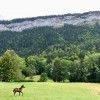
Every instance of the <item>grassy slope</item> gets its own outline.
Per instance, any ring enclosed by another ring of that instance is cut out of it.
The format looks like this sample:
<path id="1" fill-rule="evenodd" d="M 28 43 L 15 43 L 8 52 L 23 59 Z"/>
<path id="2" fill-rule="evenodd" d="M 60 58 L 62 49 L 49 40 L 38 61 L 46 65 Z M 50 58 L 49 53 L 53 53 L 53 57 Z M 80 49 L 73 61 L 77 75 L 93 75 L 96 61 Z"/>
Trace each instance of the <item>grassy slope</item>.
<path id="1" fill-rule="evenodd" d="M 30 83 L 6 83 L 0 82 L 0 100 L 100 100 L 100 95 L 95 94 L 94 93 L 94 89 L 93 91 L 91 87 L 93 87 L 92 84 L 79 83 L 48 83 L 50 82 L 44 83 L 36 83 L 38 82 Z M 26 88 L 23 90 L 24 94 L 23 96 L 19 96 L 17 93 L 16 96 L 13 96 L 13 92 L 12 91 L 14 87 L 18 87 L 23 84 L 24 84 Z M 100 86 L 99 84 L 93 84 L 96 87 Z M 99 94 L 99 90 L 98 93 Z"/>

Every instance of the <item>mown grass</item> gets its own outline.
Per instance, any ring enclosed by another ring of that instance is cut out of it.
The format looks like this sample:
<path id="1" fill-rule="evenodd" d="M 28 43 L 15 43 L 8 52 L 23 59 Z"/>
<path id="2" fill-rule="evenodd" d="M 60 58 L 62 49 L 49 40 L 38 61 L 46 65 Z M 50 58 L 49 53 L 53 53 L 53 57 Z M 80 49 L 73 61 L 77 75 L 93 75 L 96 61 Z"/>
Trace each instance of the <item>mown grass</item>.
<path id="1" fill-rule="evenodd" d="M 47 82 L 46 83 L 38 82 L 40 83 L 34 82 L 18 82 L 8 83 L 0 82 L 0 100 L 100 100 L 100 95 L 94 94 L 89 84 L 81 83 L 57 83 L 49 82 L 51 83 Z M 27 88 L 23 89 L 23 91 L 24 95 L 19 96 L 18 93 L 14 96 L 12 91 L 14 87 L 21 87 L 19 86 L 23 84 Z"/>
<path id="2" fill-rule="evenodd" d="M 41 76 L 40 75 L 36 75 L 32 77 L 32 79 L 30 77 L 26 77 L 25 80 L 32 80 L 35 82 L 38 82 L 39 81 Z M 47 82 L 53 82 L 53 80 L 48 77 Z"/>
<path id="3" fill-rule="evenodd" d="M 36 75 L 32 77 L 32 79 L 30 77 L 26 77 L 25 80 L 32 80 L 35 82 L 39 81 L 40 77 L 40 75 Z"/>

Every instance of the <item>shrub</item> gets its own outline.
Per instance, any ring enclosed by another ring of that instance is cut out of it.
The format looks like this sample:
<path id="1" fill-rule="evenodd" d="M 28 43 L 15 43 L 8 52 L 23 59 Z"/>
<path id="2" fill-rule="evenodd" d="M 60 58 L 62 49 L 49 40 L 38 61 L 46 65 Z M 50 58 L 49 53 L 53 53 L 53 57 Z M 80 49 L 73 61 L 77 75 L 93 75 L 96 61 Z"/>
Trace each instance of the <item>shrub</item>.
<path id="1" fill-rule="evenodd" d="M 40 78 L 39 81 L 40 82 L 46 82 L 48 80 L 47 73 L 42 73 Z"/>

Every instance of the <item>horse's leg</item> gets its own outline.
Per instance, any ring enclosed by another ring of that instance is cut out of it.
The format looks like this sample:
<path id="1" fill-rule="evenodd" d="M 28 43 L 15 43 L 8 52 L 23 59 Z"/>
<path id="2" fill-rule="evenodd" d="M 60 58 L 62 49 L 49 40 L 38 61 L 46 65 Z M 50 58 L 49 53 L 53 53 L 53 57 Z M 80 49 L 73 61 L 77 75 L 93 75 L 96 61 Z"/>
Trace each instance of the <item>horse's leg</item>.
<path id="1" fill-rule="evenodd" d="M 19 91 L 19 95 L 20 97 L 20 93 Z"/>
<path id="2" fill-rule="evenodd" d="M 17 92 L 14 92 L 14 97 L 16 93 Z"/>
<path id="3" fill-rule="evenodd" d="M 23 96 L 23 92 L 21 90 L 21 92 Z"/>

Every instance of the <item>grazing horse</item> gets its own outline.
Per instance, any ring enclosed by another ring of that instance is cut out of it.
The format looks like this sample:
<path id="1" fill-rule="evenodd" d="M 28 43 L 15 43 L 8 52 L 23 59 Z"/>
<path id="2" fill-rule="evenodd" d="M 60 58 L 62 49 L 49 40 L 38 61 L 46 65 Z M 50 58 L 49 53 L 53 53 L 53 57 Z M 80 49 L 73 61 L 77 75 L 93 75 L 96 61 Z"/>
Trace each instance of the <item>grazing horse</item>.
<path id="1" fill-rule="evenodd" d="M 21 92 L 23 96 L 23 94 L 22 89 L 25 88 L 23 84 L 20 88 L 14 88 L 14 90 L 13 91 L 15 96 L 16 92 L 19 92 L 19 96 Z"/>

